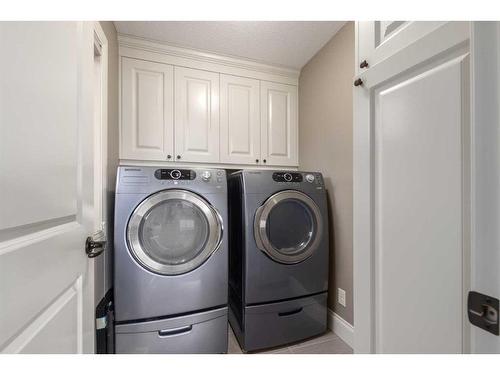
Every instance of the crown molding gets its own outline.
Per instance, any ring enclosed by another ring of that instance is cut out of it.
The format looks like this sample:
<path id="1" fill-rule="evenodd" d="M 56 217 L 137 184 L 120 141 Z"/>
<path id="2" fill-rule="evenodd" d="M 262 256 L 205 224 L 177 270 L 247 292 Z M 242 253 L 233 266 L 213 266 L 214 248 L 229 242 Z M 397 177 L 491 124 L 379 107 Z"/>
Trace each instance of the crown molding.
<path id="1" fill-rule="evenodd" d="M 195 49 L 191 49 L 175 46 L 149 39 L 118 33 L 118 41 L 120 49 L 120 55 L 124 56 L 128 55 L 126 51 L 128 49 L 164 55 L 180 59 L 186 59 L 202 63 L 213 64 L 229 68 L 241 69 L 290 79 L 297 80 L 300 74 L 300 70 L 286 67 L 266 64 L 250 60 L 211 53 Z"/>

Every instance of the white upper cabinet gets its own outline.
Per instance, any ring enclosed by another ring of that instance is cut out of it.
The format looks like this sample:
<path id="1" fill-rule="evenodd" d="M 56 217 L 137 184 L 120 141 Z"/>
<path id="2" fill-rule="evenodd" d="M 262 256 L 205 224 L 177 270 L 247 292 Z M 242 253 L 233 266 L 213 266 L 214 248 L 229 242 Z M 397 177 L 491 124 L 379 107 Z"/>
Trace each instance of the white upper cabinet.
<path id="1" fill-rule="evenodd" d="M 219 74 L 200 70 L 179 67 L 175 67 L 175 156 L 177 160 L 189 162 L 219 162 Z"/>
<path id="2" fill-rule="evenodd" d="M 173 87 L 173 67 L 170 65 L 127 58 L 122 58 L 121 86 L 122 92 L 121 113 L 122 111 L 121 126 L 120 159 L 148 160 L 172 160 L 173 154 Z"/>
<path id="3" fill-rule="evenodd" d="M 119 35 L 119 52 L 121 64 L 120 87 L 121 112 L 120 129 L 120 159 L 127 164 L 147 162 L 169 163 L 187 163 L 235 165 L 239 168 L 246 166 L 298 166 L 298 83 L 299 71 L 170 46 L 160 43 Z"/>
<path id="4" fill-rule="evenodd" d="M 298 165 L 298 102 L 297 86 L 261 81 L 261 155 L 263 163 L 269 165 L 289 166 Z"/>
<path id="5" fill-rule="evenodd" d="M 227 75 L 221 75 L 220 80 L 221 89 L 220 98 L 220 123 L 221 127 L 220 140 L 220 161 L 224 163 L 247 164 L 257 164 L 261 163 L 260 115 L 260 84 L 259 80 Z"/>
<path id="6" fill-rule="evenodd" d="M 370 67 L 393 55 L 400 50 L 440 27 L 445 22 L 431 21 L 420 22 L 410 21 L 363 21 L 356 23 L 358 39 L 357 42 L 358 48 L 356 62 L 356 68 L 358 75 Z"/>

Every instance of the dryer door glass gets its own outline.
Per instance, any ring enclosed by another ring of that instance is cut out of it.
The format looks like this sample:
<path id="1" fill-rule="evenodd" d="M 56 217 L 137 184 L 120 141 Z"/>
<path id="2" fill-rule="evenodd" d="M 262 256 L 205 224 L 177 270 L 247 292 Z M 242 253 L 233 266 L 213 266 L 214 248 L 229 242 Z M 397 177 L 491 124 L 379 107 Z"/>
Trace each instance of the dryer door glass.
<path id="1" fill-rule="evenodd" d="M 274 260 L 282 263 L 291 264 L 300 262 L 311 256 L 318 246 L 323 232 L 323 224 L 320 211 L 315 202 L 307 195 L 297 191 L 290 190 L 280 192 L 272 196 L 257 210 L 254 225 L 255 238 L 258 247 Z"/>
<path id="2" fill-rule="evenodd" d="M 222 226 L 218 215 L 212 207 L 204 200 L 191 192 L 176 190 L 168 190 L 156 194 L 148 198 L 137 207 L 130 220 L 128 230 L 128 241 L 132 254 L 137 261 L 151 271 L 167 275 L 173 275 L 188 272 L 200 266 L 219 246 L 222 234 Z"/>

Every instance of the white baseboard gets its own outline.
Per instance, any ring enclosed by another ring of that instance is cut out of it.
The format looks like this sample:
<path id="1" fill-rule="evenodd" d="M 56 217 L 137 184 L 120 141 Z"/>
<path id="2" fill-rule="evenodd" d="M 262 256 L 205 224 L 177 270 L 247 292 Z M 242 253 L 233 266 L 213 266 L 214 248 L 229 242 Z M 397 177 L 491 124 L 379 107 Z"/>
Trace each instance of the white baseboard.
<path id="1" fill-rule="evenodd" d="M 352 348 L 354 339 L 354 327 L 330 309 L 328 309 L 328 325 L 331 330 Z"/>

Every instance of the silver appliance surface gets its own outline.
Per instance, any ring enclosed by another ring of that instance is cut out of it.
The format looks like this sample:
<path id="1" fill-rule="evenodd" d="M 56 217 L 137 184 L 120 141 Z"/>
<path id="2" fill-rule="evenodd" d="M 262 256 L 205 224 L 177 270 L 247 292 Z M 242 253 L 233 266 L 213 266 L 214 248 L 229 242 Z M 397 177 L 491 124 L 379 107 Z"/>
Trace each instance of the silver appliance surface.
<path id="1" fill-rule="evenodd" d="M 212 311 L 227 308 L 228 262 L 227 207 L 227 185 L 225 169 L 182 169 L 158 167 L 119 166 L 117 176 L 115 204 L 114 247 L 114 291 L 116 328 L 139 324 L 150 324 L 156 320 L 160 321 L 201 313 L 208 314 Z M 187 349 L 193 337 L 208 337 L 221 330 L 223 317 L 216 317 L 207 322 L 190 323 L 192 330 L 173 335 L 163 335 L 158 343 L 172 342 L 173 338 L 178 338 L 178 348 L 185 347 L 186 353 L 203 352 L 209 347 Z M 143 349 L 148 347 L 144 340 L 158 340 L 157 336 L 140 331 L 136 335 L 122 334 L 121 339 L 117 330 L 117 349 L 119 340 L 127 351 L 133 351 L 134 342 Z M 176 345 L 161 345 L 151 344 L 148 351 L 165 350 L 170 353 Z M 220 336 L 228 334 L 226 328 Z M 213 352 L 220 352 L 220 345 Z"/>
<path id="2" fill-rule="evenodd" d="M 326 296 L 328 285 L 329 240 L 328 231 L 328 212 L 325 186 L 321 172 L 297 172 L 273 170 L 242 170 L 228 176 L 230 224 L 230 262 L 229 293 L 231 313 L 230 321 L 244 350 L 255 350 L 282 344 L 315 335 L 326 329 Z M 297 311 L 288 314 L 288 305 L 308 300 L 315 303 L 296 307 Z M 277 310 L 273 312 L 266 311 L 272 304 Z M 276 329 L 265 328 L 270 324 Z M 286 336 L 283 331 L 290 331 Z"/>

